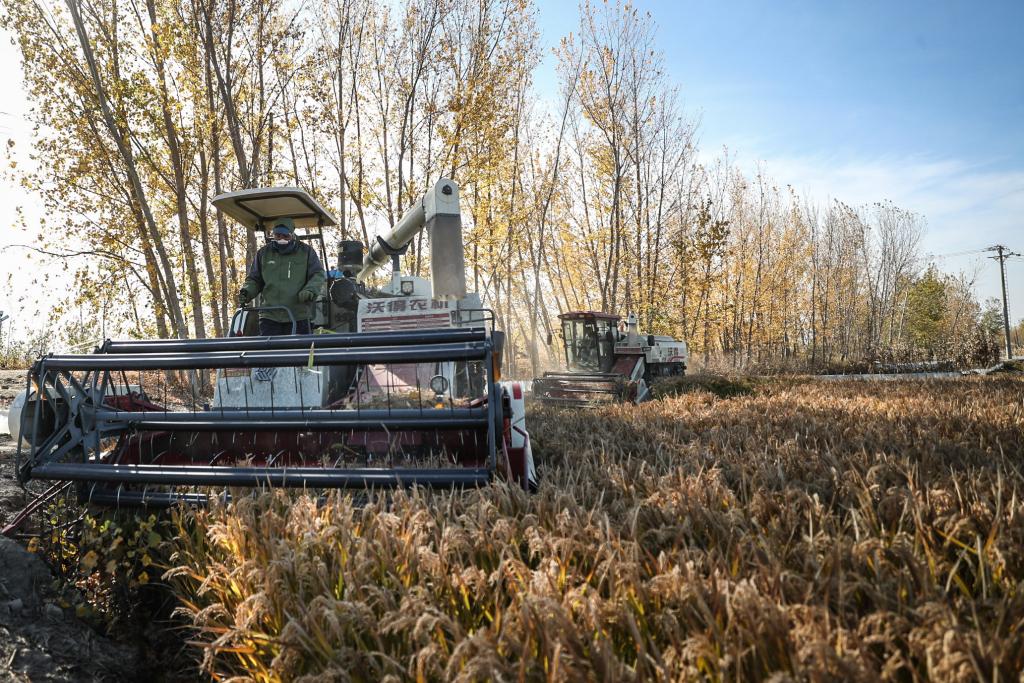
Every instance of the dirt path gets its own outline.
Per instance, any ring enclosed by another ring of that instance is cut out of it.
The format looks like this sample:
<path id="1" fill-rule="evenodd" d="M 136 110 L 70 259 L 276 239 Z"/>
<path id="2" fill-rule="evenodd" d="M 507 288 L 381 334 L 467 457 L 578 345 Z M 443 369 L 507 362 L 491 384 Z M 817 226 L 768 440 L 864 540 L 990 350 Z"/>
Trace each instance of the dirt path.
<path id="1" fill-rule="evenodd" d="M 27 551 L 20 542 L 0 536 L 0 681 L 104 681 L 139 680 L 144 663 L 137 647 L 115 642 L 99 634 L 58 604 L 50 570 L 38 556 Z M 0 437 L 0 525 L 4 525 L 31 499 L 14 478 L 14 443 L 10 436 L 4 435 Z"/>
<path id="2" fill-rule="evenodd" d="M 0 537 L 0 658 L 0 681 L 15 681 L 134 680 L 139 669 L 139 656 L 133 647 L 121 645 L 101 636 L 59 606 L 52 595 L 52 575 L 44 563 L 13 540 Z"/>

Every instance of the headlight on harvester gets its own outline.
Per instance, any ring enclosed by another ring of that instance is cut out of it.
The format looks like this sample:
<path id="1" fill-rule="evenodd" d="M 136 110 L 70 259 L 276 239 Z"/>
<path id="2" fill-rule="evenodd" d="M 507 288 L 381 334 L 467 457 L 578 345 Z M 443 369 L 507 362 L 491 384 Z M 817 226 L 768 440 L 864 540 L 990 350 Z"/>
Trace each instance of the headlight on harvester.
<path id="1" fill-rule="evenodd" d="M 429 386 L 432 391 L 437 395 L 443 395 L 448 391 L 449 385 L 447 378 L 442 375 L 435 375 L 430 379 Z"/>

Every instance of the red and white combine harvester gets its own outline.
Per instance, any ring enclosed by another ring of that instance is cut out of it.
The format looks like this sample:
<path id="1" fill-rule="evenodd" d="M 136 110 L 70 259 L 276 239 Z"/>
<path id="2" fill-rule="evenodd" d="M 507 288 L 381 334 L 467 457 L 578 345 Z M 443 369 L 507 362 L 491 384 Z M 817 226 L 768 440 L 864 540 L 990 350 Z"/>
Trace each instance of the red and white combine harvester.
<path id="1" fill-rule="evenodd" d="M 687 343 L 665 336 L 639 335 L 636 315 L 630 314 L 624 322 L 616 315 L 591 311 L 575 311 L 559 314 L 567 370 L 563 372 L 549 372 L 533 381 L 533 396 L 547 405 L 584 406 L 614 402 L 641 402 L 651 398 L 650 385 L 660 378 L 684 375 L 688 359 Z"/>
<path id="2" fill-rule="evenodd" d="M 106 341 L 88 355 L 49 355 L 38 360 L 29 372 L 27 390 L 10 420 L 17 433 L 19 478 L 77 483 L 80 498 L 95 503 L 165 505 L 182 501 L 202 503 L 212 489 L 235 487 L 379 488 L 417 485 L 445 488 L 485 485 L 499 474 L 527 489 L 537 485 L 519 382 L 501 382 L 503 333 L 493 329 L 493 316 L 466 287 L 458 185 L 443 178 L 390 231 L 365 250 L 361 242 L 343 241 L 316 307 L 313 335 L 255 336 L 260 305 L 235 312 L 229 337 L 194 340 Z M 293 218 L 298 235 L 326 257 L 322 228 L 337 224 L 330 212 L 299 188 L 267 188 L 228 193 L 213 199 L 217 208 L 249 229 L 266 230 L 281 216 Z M 401 274 L 398 259 L 412 239 L 424 228 L 430 234 L 430 280 Z M 394 265 L 390 281 L 379 289 L 367 287 L 366 278 L 389 261 Z"/>

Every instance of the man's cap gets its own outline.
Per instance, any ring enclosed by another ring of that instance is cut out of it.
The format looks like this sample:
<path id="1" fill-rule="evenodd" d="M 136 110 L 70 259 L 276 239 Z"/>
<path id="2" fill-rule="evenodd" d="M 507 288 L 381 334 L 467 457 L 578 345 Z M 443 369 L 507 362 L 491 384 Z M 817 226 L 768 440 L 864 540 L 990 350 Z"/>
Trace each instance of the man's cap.
<path id="1" fill-rule="evenodd" d="M 292 234 L 294 233 L 294 220 L 290 217 L 283 217 L 275 220 L 273 226 L 273 233 L 279 233 L 277 232 Z"/>

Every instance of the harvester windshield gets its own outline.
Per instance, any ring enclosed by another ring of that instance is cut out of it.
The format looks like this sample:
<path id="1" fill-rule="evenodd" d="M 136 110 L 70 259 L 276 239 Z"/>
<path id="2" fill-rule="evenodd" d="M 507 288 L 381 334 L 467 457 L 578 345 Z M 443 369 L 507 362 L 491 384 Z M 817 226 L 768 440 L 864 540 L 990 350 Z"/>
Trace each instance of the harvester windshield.
<path id="1" fill-rule="evenodd" d="M 568 368 L 597 372 L 608 372 L 611 368 L 613 361 L 614 335 L 614 319 L 589 315 L 581 318 L 566 318 L 562 320 L 563 336 L 565 342 L 566 360 Z"/>

